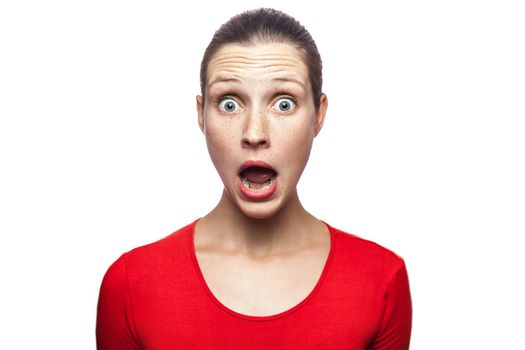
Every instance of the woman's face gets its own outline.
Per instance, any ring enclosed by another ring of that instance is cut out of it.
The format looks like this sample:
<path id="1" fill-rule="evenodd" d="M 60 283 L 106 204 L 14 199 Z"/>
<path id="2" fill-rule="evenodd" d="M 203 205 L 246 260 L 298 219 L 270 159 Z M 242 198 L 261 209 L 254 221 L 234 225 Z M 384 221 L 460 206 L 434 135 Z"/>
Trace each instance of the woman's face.
<path id="1" fill-rule="evenodd" d="M 197 105 L 200 127 L 204 134 L 212 161 L 218 172 L 230 200 L 248 217 L 260 219 L 271 217 L 296 196 L 296 186 L 308 160 L 313 140 L 322 127 L 327 106 L 326 95 L 322 95 L 320 109 L 315 110 L 307 66 L 303 61 L 299 51 L 292 45 L 280 43 L 258 43 L 252 46 L 243 46 L 239 44 L 230 44 L 222 46 L 209 62 L 205 94 L 205 102 L 197 95 Z"/>

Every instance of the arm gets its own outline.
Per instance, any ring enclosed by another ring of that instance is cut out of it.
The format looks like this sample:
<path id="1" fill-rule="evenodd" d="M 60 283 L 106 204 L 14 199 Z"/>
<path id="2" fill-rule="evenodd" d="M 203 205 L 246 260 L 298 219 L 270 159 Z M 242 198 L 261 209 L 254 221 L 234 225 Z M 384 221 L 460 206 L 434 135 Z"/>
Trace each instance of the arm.
<path id="1" fill-rule="evenodd" d="M 384 309 L 379 331 L 376 337 L 369 348 L 371 350 L 405 350 L 409 349 L 412 320 L 412 307 L 409 283 L 406 267 L 403 260 L 401 264 L 389 283 L 384 298 Z"/>
<path id="2" fill-rule="evenodd" d="M 125 255 L 123 255 L 109 267 L 103 279 L 100 290 L 97 310 L 96 331 L 96 335 L 97 349 L 102 350 L 110 349 L 113 350 L 136 350 L 140 348 L 136 339 L 134 329 L 134 322 L 125 262 Z"/>

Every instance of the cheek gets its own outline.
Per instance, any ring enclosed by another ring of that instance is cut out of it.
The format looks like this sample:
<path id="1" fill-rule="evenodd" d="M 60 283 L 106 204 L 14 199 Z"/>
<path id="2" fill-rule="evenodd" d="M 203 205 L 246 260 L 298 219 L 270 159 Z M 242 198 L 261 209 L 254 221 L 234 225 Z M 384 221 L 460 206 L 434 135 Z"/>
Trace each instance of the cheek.
<path id="1" fill-rule="evenodd" d="M 306 123 L 303 123 L 289 129 L 282 128 L 283 131 L 288 130 L 290 131 L 282 134 L 278 148 L 288 150 L 282 153 L 286 160 L 286 164 L 293 164 L 297 171 L 302 171 L 302 169 L 306 164 L 308 160 L 311 148 L 313 143 L 314 133 L 310 125 Z"/>
<path id="2" fill-rule="evenodd" d="M 205 136 L 208 150 L 213 163 L 219 171 L 222 166 L 226 166 L 228 161 L 233 153 L 237 151 L 234 146 L 234 141 L 235 139 L 233 131 L 235 129 L 231 125 L 219 123 L 208 123 Z"/>

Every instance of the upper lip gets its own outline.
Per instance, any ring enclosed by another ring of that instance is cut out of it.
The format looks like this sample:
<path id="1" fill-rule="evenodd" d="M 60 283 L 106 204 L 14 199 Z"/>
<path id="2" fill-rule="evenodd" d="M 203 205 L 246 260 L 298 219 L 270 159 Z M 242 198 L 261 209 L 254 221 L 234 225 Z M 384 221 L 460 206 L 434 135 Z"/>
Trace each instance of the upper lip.
<path id="1" fill-rule="evenodd" d="M 239 169 L 238 173 L 240 173 L 246 169 L 250 167 L 260 167 L 270 169 L 276 173 L 277 175 L 277 171 L 271 166 L 267 163 L 263 161 L 259 160 L 250 160 L 243 162 Z"/>

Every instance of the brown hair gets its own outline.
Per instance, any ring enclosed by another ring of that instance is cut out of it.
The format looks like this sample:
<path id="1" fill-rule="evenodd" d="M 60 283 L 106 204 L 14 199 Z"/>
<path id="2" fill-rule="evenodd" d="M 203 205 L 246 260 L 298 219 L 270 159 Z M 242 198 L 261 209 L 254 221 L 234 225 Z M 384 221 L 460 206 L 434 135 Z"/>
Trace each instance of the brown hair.
<path id="1" fill-rule="evenodd" d="M 254 45 L 258 39 L 269 42 L 288 43 L 294 44 L 302 53 L 304 61 L 308 68 L 309 76 L 312 88 L 314 103 L 316 110 L 319 110 L 322 87 L 322 61 L 315 42 L 308 31 L 294 18 L 278 10 L 270 8 L 260 8 L 258 9 L 246 11 L 235 16 L 221 26 L 215 33 L 211 41 L 205 51 L 201 64 L 200 71 L 200 76 L 201 94 L 204 100 L 205 85 L 207 81 L 207 70 L 208 64 L 213 55 L 225 44 L 236 43 L 247 45 Z"/>

